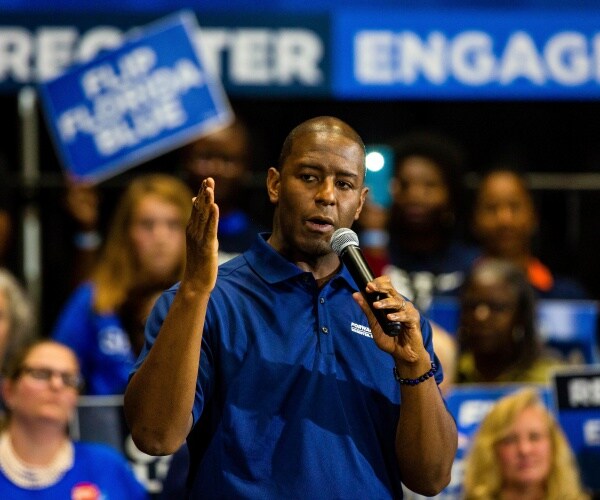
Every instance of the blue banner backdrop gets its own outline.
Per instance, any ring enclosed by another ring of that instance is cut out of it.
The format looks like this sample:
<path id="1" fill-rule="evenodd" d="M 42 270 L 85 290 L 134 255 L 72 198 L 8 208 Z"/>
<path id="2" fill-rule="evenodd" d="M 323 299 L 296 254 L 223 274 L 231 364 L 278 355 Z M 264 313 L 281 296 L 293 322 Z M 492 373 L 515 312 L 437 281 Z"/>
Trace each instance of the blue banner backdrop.
<path id="1" fill-rule="evenodd" d="M 600 10 L 453 10 L 342 8 L 318 14 L 278 13 L 235 11 L 228 13 L 196 12 L 201 28 L 196 35 L 204 41 L 207 65 L 220 77 L 230 96 L 319 96 L 343 99 L 463 99 L 591 100 L 600 97 Z M 54 77 L 73 63 L 87 60 L 100 50 L 118 45 L 127 29 L 153 20 L 148 14 L 123 16 L 23 15 L 3 15 L 0 21 L 0 91 Z"/>

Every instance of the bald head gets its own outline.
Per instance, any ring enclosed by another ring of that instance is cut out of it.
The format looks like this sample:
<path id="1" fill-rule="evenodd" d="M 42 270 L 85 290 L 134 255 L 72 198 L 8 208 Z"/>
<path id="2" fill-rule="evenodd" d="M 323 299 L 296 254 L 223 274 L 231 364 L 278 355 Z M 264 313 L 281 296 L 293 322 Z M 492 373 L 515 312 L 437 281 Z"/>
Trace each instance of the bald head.
<path id="1" fill-rule="evenodd" d="M 308 120 L 295 127 L 288 135 L 283 144 L 279 158 L 278 169 L 282 168 L 293 149 L 294 141 L 301 136 L 312 133 L 336 135 L 345 137 L 358 144 L 364 152 L 365 147 L 363 141 L 357 132 L 345 122 L 337 118 L 329 116 L 320 116 Z"/>

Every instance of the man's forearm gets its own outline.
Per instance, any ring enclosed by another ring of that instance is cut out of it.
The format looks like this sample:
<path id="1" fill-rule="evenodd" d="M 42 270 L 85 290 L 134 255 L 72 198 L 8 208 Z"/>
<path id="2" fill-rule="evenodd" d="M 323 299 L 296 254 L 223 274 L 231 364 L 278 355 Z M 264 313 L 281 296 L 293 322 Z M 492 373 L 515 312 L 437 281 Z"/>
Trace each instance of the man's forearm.
<path id="1" fill-rule="evenodd" d="M 457 447 L 457 432 L 455 423 L 445 406 L 433 377 L 414 386 L 401 386 L 401 406 L 396 438 L 396 449 L 403 481 L 409 489 L 418 493 L 431 496 L 440 492 L 450 482 L 450 474 Z"/>
<path id="2" fill-rule="evenodd" d="M 170 308 L 154 344 L 143 363 L 128 385 L 125 397 L 125 413 L 135 443 L 142 451 L 154 455 L 170 454 L 177 450 L 189 432 L 199 364 L 202 333 L 208 295 L 199 296 L 191 294 L 180 288 Z"/>

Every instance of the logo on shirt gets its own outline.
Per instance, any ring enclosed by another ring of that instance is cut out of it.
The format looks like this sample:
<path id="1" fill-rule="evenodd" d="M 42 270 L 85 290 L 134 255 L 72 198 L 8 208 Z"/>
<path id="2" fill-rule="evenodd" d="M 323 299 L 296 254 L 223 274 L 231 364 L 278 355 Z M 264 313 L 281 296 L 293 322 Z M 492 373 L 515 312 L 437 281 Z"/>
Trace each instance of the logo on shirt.
<path id="1" fill-rule="evenodd" d="M 352 332 L 356 333 L 363 336 L 370 338 L 373 338 L 372 332 L 371 332 L 370 328 L 353 322 L 351 322 L 351 328 Z"/>
<path id="2" fill-rule="evenodd" d="M 109 356 L 128 356 L 131 351 L 131 345 L 127 334 L 121 329 L 114 326 L 101 329 L 98 333 L 98 341 L 100 350 L 105 354 Z"/>

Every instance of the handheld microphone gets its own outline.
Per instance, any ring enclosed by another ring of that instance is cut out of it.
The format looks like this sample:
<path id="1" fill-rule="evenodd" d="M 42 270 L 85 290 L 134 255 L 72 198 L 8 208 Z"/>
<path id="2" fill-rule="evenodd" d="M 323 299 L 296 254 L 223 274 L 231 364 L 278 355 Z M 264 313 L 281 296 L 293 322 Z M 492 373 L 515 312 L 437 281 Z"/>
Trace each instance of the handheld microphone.
<path id="1" fill-rule="evenodd" d="M 397 336 L 401 333 L 402 325 L 400 322 L 390 321 L 387 317 L 388 310 L 382 309 L 375 309 L 372 304 L 387 297 L 387 294 L 372 292 L 367 293 L 365 290 L 366 285 L 375 278 L 359 247 L 359 241 L 355 232 L 348 228 L 339 228 L 333 234 L 330 241 L 330 246 L 346 266 L 359 288 L 363 296 L 369 305 L 384 332 L 389 336 Z"/>

